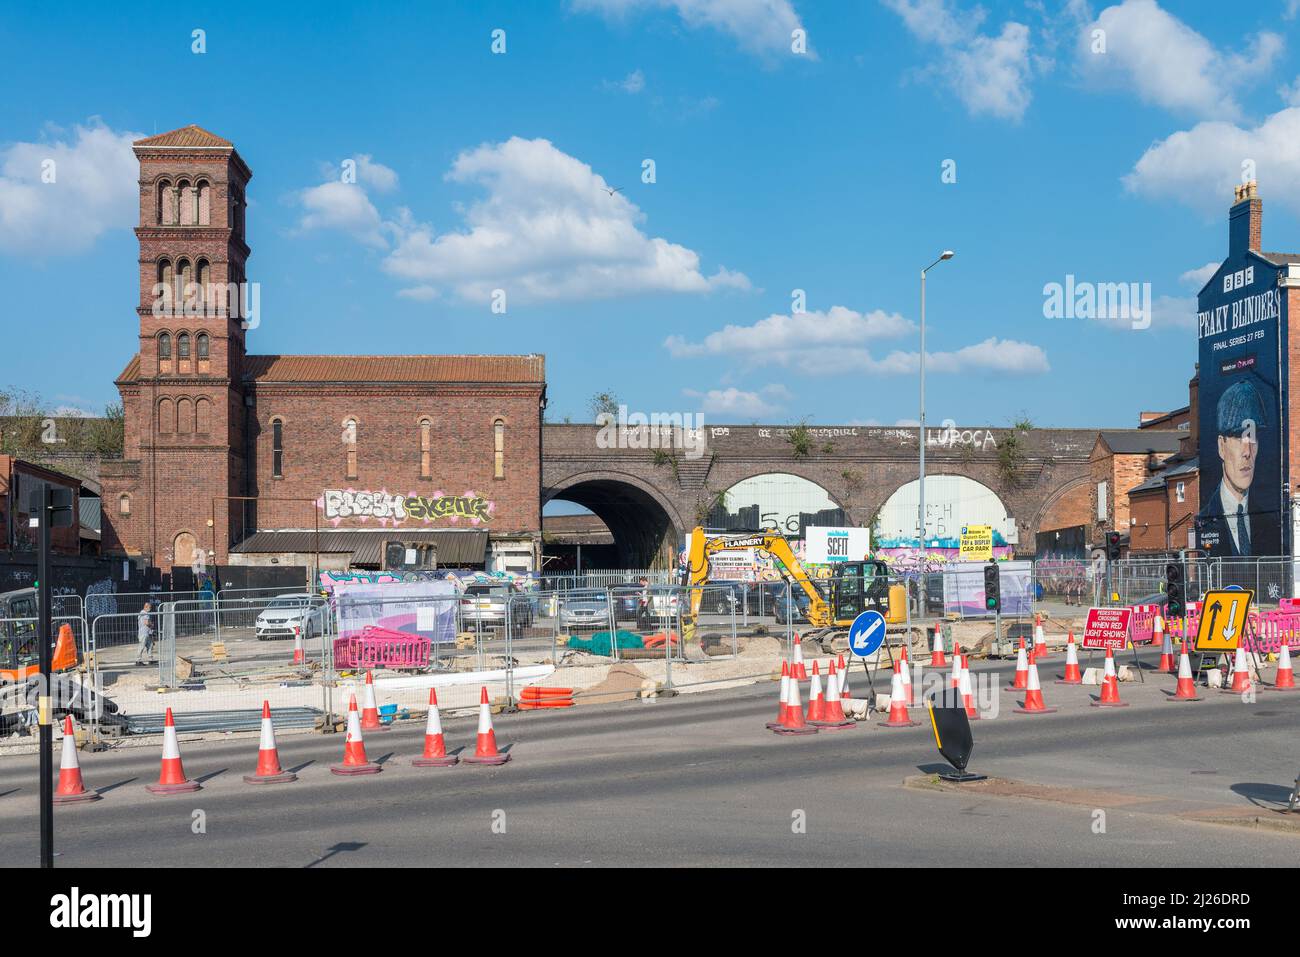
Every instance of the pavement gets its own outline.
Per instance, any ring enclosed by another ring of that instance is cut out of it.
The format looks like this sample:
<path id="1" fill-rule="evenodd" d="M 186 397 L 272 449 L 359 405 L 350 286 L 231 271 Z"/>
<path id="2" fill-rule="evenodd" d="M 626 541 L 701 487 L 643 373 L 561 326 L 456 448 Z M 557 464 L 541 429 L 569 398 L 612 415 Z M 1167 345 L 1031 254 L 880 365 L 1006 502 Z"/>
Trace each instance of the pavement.
<path id="1" fill-rule="evenodd" d="M 1106 711 L 1088 706 L 1097 689 L 1053 685 L 1062 655 L 1042 664 L 1045 697 L 1057 714 L 1030 717 L 1011 713 L 1020 697 L 1000 691 L 998 717 L 975 722 L 973 769 L 996 777 L 998 788 L 945 791 L 926 786 L 940 762 L 928 723 L 908 730 L 881 730 L 878 717 L 849 731 L 781 739 L 763 728 L 776 714 L 775 682 L 705 694 L 496 717 L 497 739 L 513 757 L 504 767 L 413 768 L 408 762 L 422 750 L 422 721 L 369 735 L 366 749 L 386 770 L 372 777 L 344 779 L 327 772 L 341 758 L 343 736 L 285 735 L 280 742 L 281 765 L 299 771 L 296 783 L 252 788 L 241 780 L 256 764 L 256 735 L 184 744 L 185 769 L 204 785 L 198 793 L 156 798 L 143 789 L 158 778 L 158 753 L 140 748 L 80 756 L 86 781 L 104 800 L 55 809 L 56 866 L 132 867 L 313 866 L 717 866 L 1293 866 L 1300 851 L 1300 830 L 1253 825 L 1254 820 L 1300 817 L 1276 813 L 1296 775 L 1300 695 L 1261 691 L 1254 703 L 1204 689 L 1202 703 L 1166 704 L 1174 679 L 1152 674 L 1120 688 L 1130 707 Z M 0 859 L 12 866 L 36 865 L 38 855 L 35 757 L 0 757 Z M 449 749 L 474 744 L 473 719 L 444 721 Z M 1009 682 L 1011 663 L 986 662 L 975 668 L 977 680 Z M 854 672 L 855 694 L 865 691 L 865 677 Z"/>

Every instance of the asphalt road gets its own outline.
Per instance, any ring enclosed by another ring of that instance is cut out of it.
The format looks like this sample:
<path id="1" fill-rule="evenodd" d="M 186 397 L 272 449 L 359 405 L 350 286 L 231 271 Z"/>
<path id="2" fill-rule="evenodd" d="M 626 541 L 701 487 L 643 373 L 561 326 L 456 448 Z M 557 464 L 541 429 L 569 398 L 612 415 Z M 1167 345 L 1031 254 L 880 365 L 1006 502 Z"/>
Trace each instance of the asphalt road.
<path id="1" fill-rule="evenodd" d="M 152 747 L 81 755 L 87 784 L 105 794 L 100 802 L 56 809 L 56 866 L 327 866 L 484 865 L 513 866 L 691 865 L 1293 866 L 1300 851 L 1300 835 L 1263 829 L 1189 822 L 1177 813 L 1272 806 L 1284 798 L 1297 772 L 1300 695 L 1261 692 L 1255 704 L 1215 692 L 1199 703 L 1167 704 L 1172 679 L 1148 675 L 1146 683 L 1121 686 L 1129 708 L 1104 711 L 1087 706 L 1096 689 L 1044 685 L 1048 704 L 1062 707 L 1054 716 L 1013 715 L 1016 696 L 1000 692 L 999 717 L 976 722 L 973 768 L 998 777 L 1090 792 L 1083 804 L 904 788 L 903 780 L 937 764 L 929 725 L 891 732 L 867 723 L 842 733 L 780 739 L 763 728 L 775 713 L 776 684 L 669 699 L 497 717 L 497 738 L 514 758 L 501 768 L 416 769 L 408 763 L 422 748 L 422 723 L 370 735 L 367 750 L 386 770 L 370 778 L 340 779 L 326 770 L 341 757 L 342 735 L 281 735 L 281 763 L 300 772 L 297 783 L 256 788 L 242 783 L 256 761 L 256 736 L 182 744 L 186 770 L 205 785 L 199 793 L 156 798 L 142 787 L 158 778 L 158 751 Z M 38 863 L 35 757 L 0 757 L 0 860 L 11 866 Z M 447 720 L 448 747 L 474 746 L 473 720 Z M 1105 811 L 1105 833 L 1093 833 L 1098 810 Z M 1058 672 L 1051 662 L 1043 667 L 1045 681 Z M 794 826 L 802 811 L 805 833 Z"/>

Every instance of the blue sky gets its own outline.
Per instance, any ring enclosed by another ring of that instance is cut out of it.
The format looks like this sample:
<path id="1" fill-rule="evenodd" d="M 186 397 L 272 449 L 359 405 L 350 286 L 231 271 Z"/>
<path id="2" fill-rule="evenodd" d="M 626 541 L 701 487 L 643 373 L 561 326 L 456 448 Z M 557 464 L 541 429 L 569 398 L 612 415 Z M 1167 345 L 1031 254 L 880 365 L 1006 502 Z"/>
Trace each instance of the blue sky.
<path id="1" fill-rule="evenodd" d="M 136 345 L 135 168 L 128 141 L 194 122 L 233 141 L 251 168 L 248 278 L 261 284 L 262 323 L 248 338 L 253 353 L 545 352 L 553 420 L 585 421 L 591 394 L 612 389 L 633 411 L 702 413 L 710 423 L 897 423 L 917 418 L 918 271 L 949 247 L 958 254 L 930 274 L 927 321 L 927 419 L 998 427 L 1025 413 L 1040 426 L 1133 426 L 1140 410 L 1181 406 L 1195 359 L 1194 304 L 1206 265 L 1224 258 L 1231 188 L 1252 161 L 1264 202 L 1264 249 L 1300 249 L 1300 0 L 1270 0 L 1227 14 L 1222 3 L 988 3 L 930 0 L 813 3 L 808 0 L 564 0 L 509 3 L 440 1 L 415 4 L 197 5 L 80 6 L 57 17 L 19 6 L 0 20 L 0 80 L 21 94 L 0 100 L 0 270 L 9 312 L 0 353 L 0 383 L 40 392 L 55 404 L 99 411 Z M 1151 284 L 1154 322 L 1144 330 L 1127 321 L 1044 317 L 1045 284 L 1077 281 Z M 57 182 L 41 183 L 42 159 L 56 159 Z M 341 163 L 356 160 L 358 182 L 340 182 Z M 492 289 L 506 291 L 506 314 L 491 312 Z M 791 31 L 804 30 L 807 52 L 792 52 Z M 206 53 L 192 53 L 193 30 L 205 30 Z M 505 53 L 491 51 L 496 29 L 505 30 Z M 655 182 L 642 182 L 644 160 L 654 161 Z"/>

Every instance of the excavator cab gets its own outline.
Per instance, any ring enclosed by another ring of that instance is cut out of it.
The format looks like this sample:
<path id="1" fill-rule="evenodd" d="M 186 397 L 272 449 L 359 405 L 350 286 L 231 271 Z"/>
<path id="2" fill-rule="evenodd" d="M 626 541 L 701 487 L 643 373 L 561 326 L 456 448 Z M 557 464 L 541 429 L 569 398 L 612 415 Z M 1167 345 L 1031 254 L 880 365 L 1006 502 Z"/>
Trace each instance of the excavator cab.
<path id="1" fill-rule="evenodd" d="M 835 622 L 850 622 L 865 610 L 875 610 L 888 617 L 889 603 L 888 568 L 883 562 L 869 560 L 836 564 L 830 583 L 829 602 Z"/>
<path id="2" fill-rule="evenodd" d="M 27 588 L 0 594 L 0 678 L 15 682 L 23 680 L 38 670 L 39 646 L 37 639 L 37 595 L 35 589 Z"/>

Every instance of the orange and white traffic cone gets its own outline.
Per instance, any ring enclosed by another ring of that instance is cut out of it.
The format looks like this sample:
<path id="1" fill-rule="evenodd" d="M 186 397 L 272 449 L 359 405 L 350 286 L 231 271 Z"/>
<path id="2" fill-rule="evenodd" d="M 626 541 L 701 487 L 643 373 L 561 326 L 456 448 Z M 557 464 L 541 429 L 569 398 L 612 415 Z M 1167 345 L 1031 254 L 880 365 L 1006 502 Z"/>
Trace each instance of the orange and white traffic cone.
<path id="1" fill-rule="evenodd" d="M 163 748 L 160 778 L 157 784 L 146 785 L 146 790 L 155 794 L 171 794 L 198 791 L 202 786 L 197 782 L 186 778 L 180 754 L 172 710 L 167 707 L 165 716 Z"/>
<path id="2" fill-rule="evenodd" d="M 812 670 L 806 719 L 809 724 L 818 724 L 824 721 L 824 710 L 825 704 L 819 671 L 818 662 L 814 661 Z"/>
<path id="3" fill-rule="evenodd" d="M 1239 644 L 1236 650 L 1232 673 L 1232 683 L 1230 687 L 1225 689 L 1225 693 L 1238 694 L 1246 693 L 1252 690 L 1252 684 L 1250 678 L 1249 666 L 1244 645 Z"/>
<path id="4" fill-rule="evenodd" d="M 805 722 L 800 695 L 799 682 L 792 674 L 786 687 L 786 698 L 783 722 L 781 726 L 770 729 L 775 733 L 782 736 L 804 735 L 817 733 L 818 729 L 809 725 Z"/>
<path id="5" fill-rule="evenodd" d="M 954 641 L 952 656 L 952 661 L 949 679 L 950 688 L 955 691 L 959 691 L 962 667 L 962 657 L 958 643 Z"/>
<path id="6" fill-rule="evenodd" d="M 823 708 L 823 720 L 819 726 L 823 730 L 843 730 L 856 727 L 855 723 L 847 717 L 843 709 L 839 686 L 838 673 L 834 660 L 829 664 L 829 670 Z"/>
<path id="7" fill-rule="evenodd" d="M 906 701 L 906 694 L 901 673 L 901 661 L 895 663 L 895 667 L 891 681 L 891 695 L 889 717 L 886 722 L 878 724 L 878 728 L 906 728 L 916 726 L 921 723 L 911 720 Z"/>
<path id="8" fill-rule="evenodd" d="M 61 759 L 58 785 L 53 796 L 53 804 L 68 804 L 88 802 L 101 799 L 101 795 L 85 788 L 78 760 L 74 729 L 71 716 L 65 716 Z"/>
<path id="9" fill-rule="evenodd" d="M 1047 654 L 1047 645 L 1041 619 L 1041 613 L 1036 614 L 1034 636 L 1034 644 L 1033 649 L 1036 659 L 1041 659 Z"/>
<path id="10" fill-rule="evenodd" d="M 447 767 L 456 765 L 459 759 L 456 754 L 447 754 L 435 688 L 430 688 L 428 714 L 426 724 L 425 744 L 422 756 L 412 759 L 412 765 L 418 767 Z"/>
<path id="11" fill-rule="evenodd" d="M 343 764 L 331 765 L 329 769 L 334 774 L 347 776 L 366 775 L 378 773 L 383 770 L 382 765 L 370 762 L 366 755 L 355 695 L 350 695 Z"/>
<path id="12" fill-rule="evenodd" d="M 1029 668 L 1025 640 L 1022 636 L 1019 641 L 1017 656 L 1015 676 L 1012 684 L 1003 688 L 1004 692 L 1019 693 L 1028 689 L 1028 678 Z"/>
<path id="13" fill-rule="evenodd" d="M 967 655 L 963 654 L 960 658 L 961 664 L 961 676 L 959 686 L 959 690 L 962 697 L 962 702 L 967 714 L 968 720 L 980 720 L 980 715 L 974 704 L 973 690 Z"/>
<path id="14" fill-rule="evenodd" d="M 946 667 L 946 662 L 943 644 L 943 638 L 941 624 L 936 621 L 931 653 L 931 667 Z"/>
<path id="15" fill-rule="evenodd" d="M 302 665 L 306 663 L 305 652 L 303 644 L 303 639 L 301 627 L 295 627 L 295 644 L 292 664 L 297 665 Z"/>
<path id="16" fill-rule="evenodd" d="M 788 706 L 788 691 L 790 680 L 790 671 L 788 662 L 782 660 L 779 696 L 778 713 L 776 722 L 768 722 L 766 726 L 768 730 L 773 730 L 784 725 L 786 718 L 786 710 Z"/>
<path id="17" fill-rule="evenodd" d="M 481 691 L 477 740 L 475 754 L 463 758 L 466 763 L 482 765 L 501 765 L 510 760 L 510 754 L 498 752 L 487 691 L 484 685 Z"/>
<path id="18" fill-rule="evenodd" d="M 848 663 L 844 663 L 843 657 L 841 654 L 841 663 L 838 672 L 838 682 L 840 690 L 840 699 L 845 700 L 852 698 L 849 686 L 849 671 L 851 667 L 852 658 L 850 658 Z"/>
<path id="19" fill-rule="evenodd" d="M 1171 637 L 1168 632 L 1162 632 L 1162 640 L 1161 655 L 1159 663 L 1156 669 L 1156 673 L 1172 674 L 1176 672 L 1177 668 L 1175 664 L 1172 646 Z M 1157 615 L 1157 624 L 1162 620 Z"/>
<path id="20" fill-rule="evenodd" d="M 1017 713 L 1034 714 L 1044 714 L 1055 713 L 1057 708 L 1046 708 L 1041 689 L 1040 678 L 1036 661 L 1038 654 L 1034 654 L 1035 660 L 1029 664 L 1028 679 L 1028 684 L 1022 706 L 1014 709 Z"/>
<path id="21" fill-rule="evenodd" d="M 900 670 L 902 677 L 904 688 L 904 692 L 906 703 L 909 708 L 917 706 L 916 705 L 909 659 L 906 644 L 900 648 L 900 662 L 901 666 Z"/>
<path id="22" fill-rule="evenodd" d="M 800 636 L 796 634 L 794 644 L 794 658 L 791 667 L 792 677 L 798 681 L 804 681 L 808 680 L 809 676 L 806 669 L 802 649 L 802 640 Z"/>
<path id="23" fill-rule="evenodd" d="M 1278 668 L 1274 683 L 1269 690 L 1286 691 L 1292 691 L 1297 690 L 1288 643 L 1284 640 L 1281 644 L 1280 648 Z"/>
<path id="24" fill-rule="evenodd" d="M 1065 674 L 1055 683 L 1066 685 L 1082 685 L 1082 679 L 1077 652 L 1077 648 L 1072 631 L 1068 635 L 1066 653 Z"/>
<path id="25" fill-rule="evenodd" d="M 363 691 L 363 703 L 360 721 L 360 726 L 363 731 L 372 731 L 383 730 L 390 727 L 380 722 L 373 682 L 373 673 L 367 669 L 365 683 Z"/>
<path id="26" fill-rule="evenodd" d="M 1190 663 L 1186 640 L 1182 641 L 1178 670 L 1177 685 L 1175 695 L 1165 700 L 1171 701 L 1197 701 L 1202 700 L 1197 694 Z"/>
<path id="27" fill-rule="evenodd" d="M 1108 646 L 1106 655 L 1104 672 L 1100 696 L 1098 700 L 1090 702 L 1091 707 L 1127 707 L 1129 703 L 1121 702 L 1118 687 L 1118 679 L 1114 664 L 1113 651 Z"/>
<path id="28" fill-rule="evenodd" d="M 298 779 L 294 772 L 282 770 L 279 760 L 269 702 L 264 700 L 261 721 L 261 731 L 257 765 L 255 774 L 243 776 L 244 783 L 255 784 L 289 783 Z"/>

